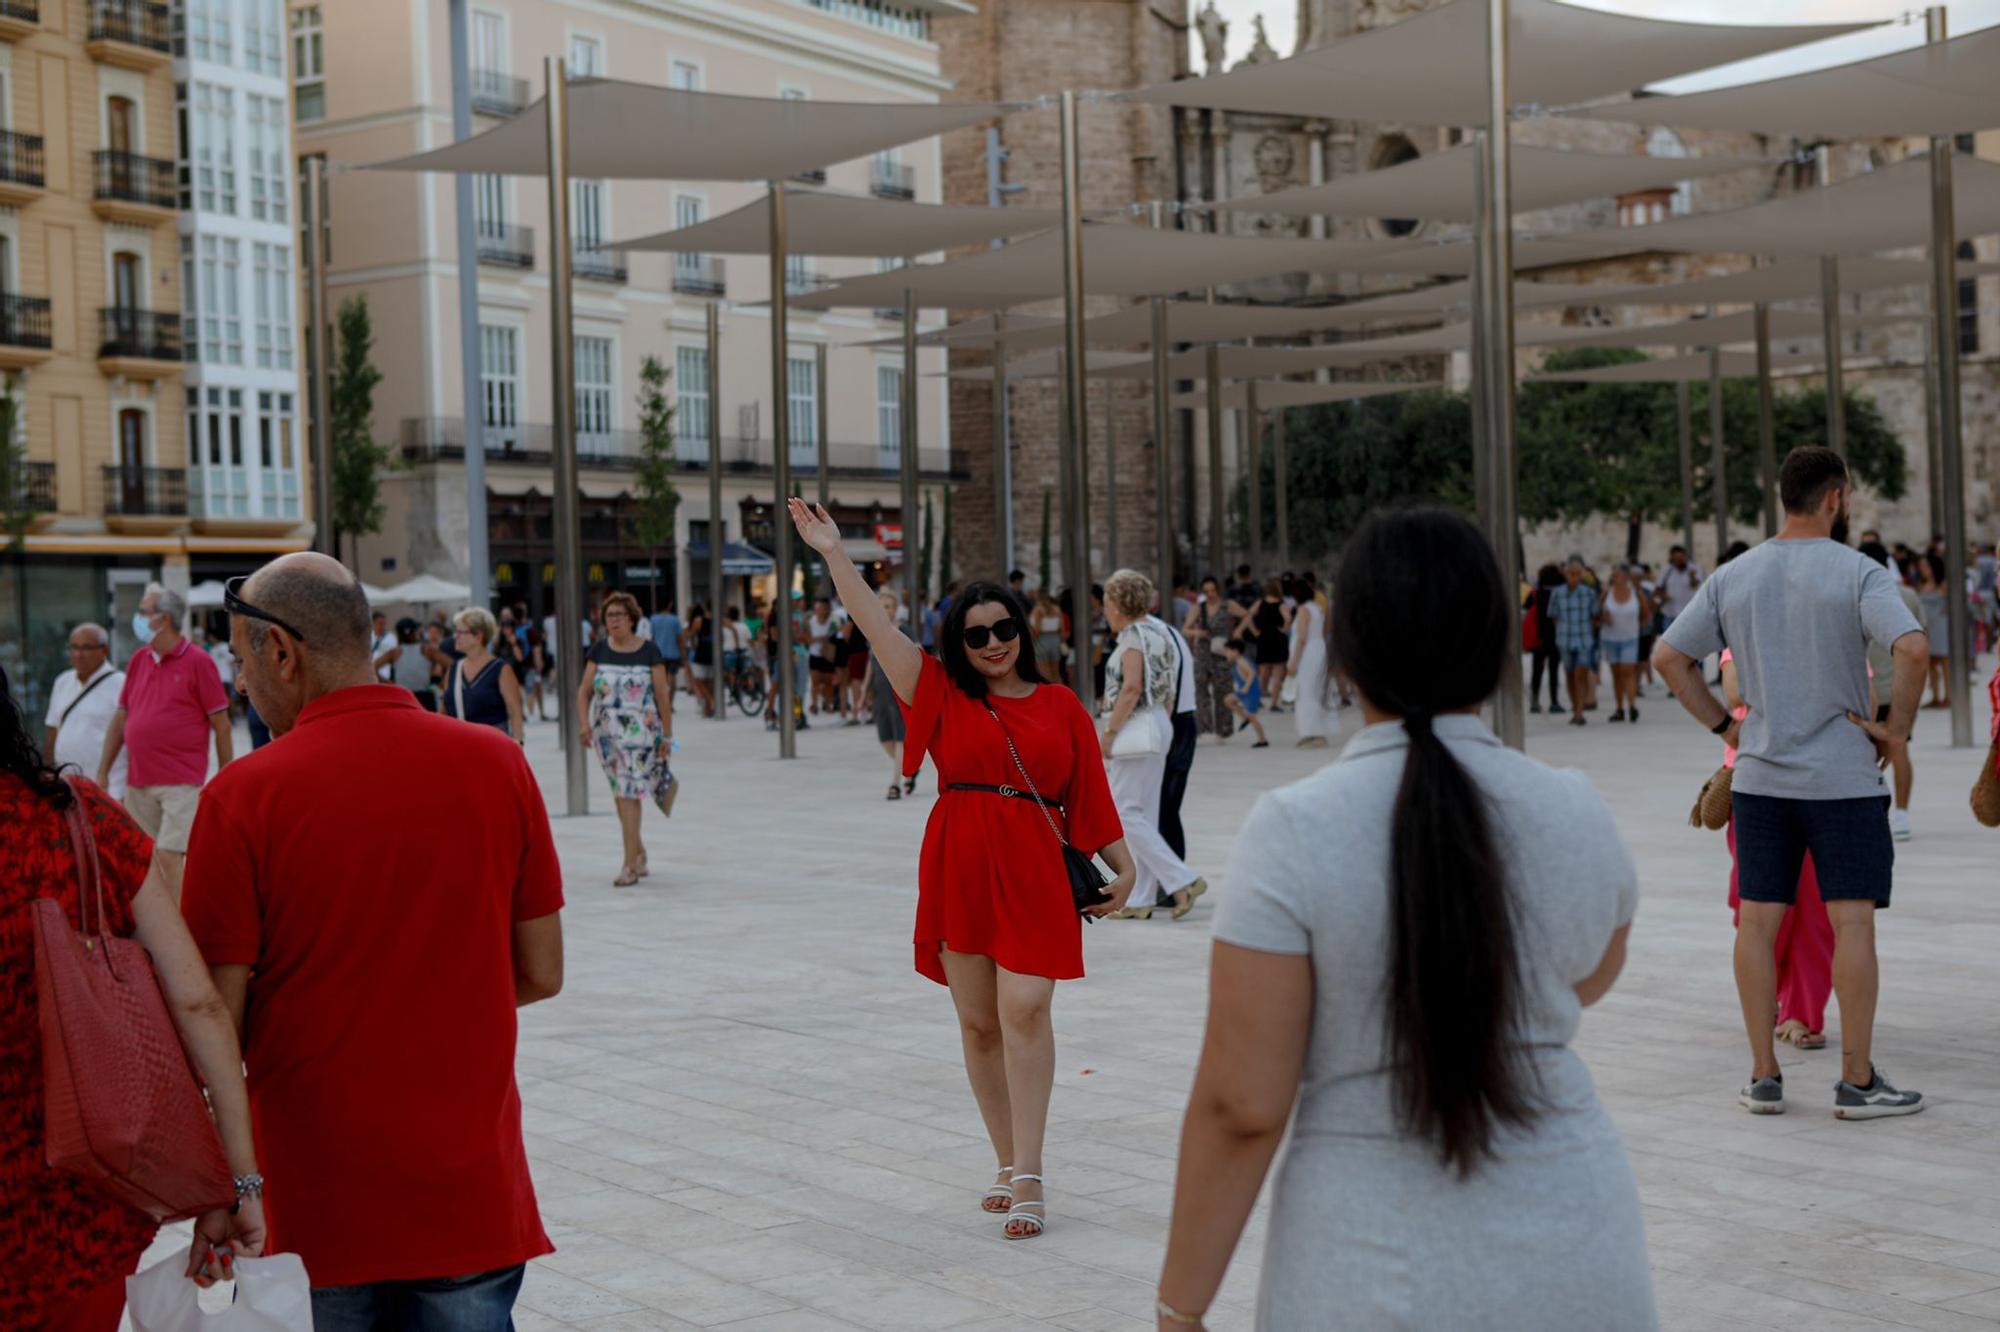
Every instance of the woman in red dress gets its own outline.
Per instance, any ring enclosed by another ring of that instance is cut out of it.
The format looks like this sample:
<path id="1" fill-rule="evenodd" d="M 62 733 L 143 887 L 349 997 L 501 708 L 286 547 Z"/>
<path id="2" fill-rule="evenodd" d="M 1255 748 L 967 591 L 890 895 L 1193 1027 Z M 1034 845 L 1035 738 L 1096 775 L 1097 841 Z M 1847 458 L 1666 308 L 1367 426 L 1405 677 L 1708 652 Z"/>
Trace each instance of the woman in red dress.
<path id="1" fill-rule="evenodd" d="M 1071 690 L 1042 683 L 1029 653 L 1029 609 L 1004 585 L 974 582 L 957 593 L 939 631 L 936 657 L 928 656 L 897 629 L 842 549 L 840 530 L 825 511 L 793 498 L 789 512 L 802 538 L 824 558 L 844 605 L 869 639 L 876 663 L 893 687 L 907 719 L 903 772 L 914 777 L 928 751 L 939 774 L 940 788 L 920 852 L 914 964 L 920 973 L 950 988 L 960 1025 L 968 1076 L 999 1163 L 999 1178 L 982 1200 L 983 1211 L 1007 1213 L 1002 1233 L 1009 1239 L 1030 1239 L 1045 1228 L 1040 1157 L 1055 1067 L 1050 1013 L 1055 981 L 1083 976 L 1081 930 L 1056 832 L 1079 850 L 1100 855 L 1117 874 L 1095 916 L 1123 908 L 1137 875 L 1111 795 L 1094 724 Z"/>
<path id="2" fill-rule="evenodd" d="M 46 764 L 28 734 L 0 671 L 0 1249 L 10 1256 L 0 1273 L 0 1327 L 12 1332 L 115 1332 L 125 1306 L 123 1278 L 132 1272 L 158 1227 L 150 1218 L 113 1199 L 82 1176 L 45 1165 L 43 1050 L 39 1024 L 31 903 L 52 897 L 76 920 L 78 885 L 64 811 L 79 799 L 98 849 L 107 929 L 117 936 L 136 936 L 151 955 L 168 1008 L 208 1088 L 228 1158 L 241 1187 L 257 1175 L 242 1064 L 235 1031 L 170 893 L 152 862 L 152 843 L 120 805 L 88 780 L 68 784 Z M 198 1220 L 188 1273 L 204 1280 L 225 1275 L 229 1256 L 262 1253 L 263 1223 L 260 1197 L 246 1196 L 235 1213 L 215 1211 Z"/>

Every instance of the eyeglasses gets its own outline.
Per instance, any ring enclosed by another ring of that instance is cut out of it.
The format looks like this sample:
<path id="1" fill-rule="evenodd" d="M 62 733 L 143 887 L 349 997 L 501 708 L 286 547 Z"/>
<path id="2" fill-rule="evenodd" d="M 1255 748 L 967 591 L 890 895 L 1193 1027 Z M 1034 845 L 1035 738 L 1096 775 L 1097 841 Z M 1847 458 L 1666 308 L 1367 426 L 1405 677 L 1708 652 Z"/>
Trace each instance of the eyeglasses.
<path id="1" fill-rule="evenodd" d="M 1021 629 L 1018 621 L 1010 617 L 990 625 L 970 626 L 963 630 L 964 644 L 974 651 L 985 649 L 991 640 L 1005 643 L 1015 641 Z"/>
<path id="2" fill-rule="evenodd" d="M 93 643 L 80 644 L 72 642 L 67 645 L 67 649 L 70 653 L 96 651 L 107 651 L 107 644 Z"/>
<path id="3" fill-rule="evenodd" d="M 306 642 L 306 636 L 284 620 L 245 601 L 239 594 L 239 589 L 247 580 L 247 576 L 237 576 L 226 581 L 224 585 L 224 608 L 229 614 L 260 620 L 284 629 L 295 640 L 301 643 Z"/>

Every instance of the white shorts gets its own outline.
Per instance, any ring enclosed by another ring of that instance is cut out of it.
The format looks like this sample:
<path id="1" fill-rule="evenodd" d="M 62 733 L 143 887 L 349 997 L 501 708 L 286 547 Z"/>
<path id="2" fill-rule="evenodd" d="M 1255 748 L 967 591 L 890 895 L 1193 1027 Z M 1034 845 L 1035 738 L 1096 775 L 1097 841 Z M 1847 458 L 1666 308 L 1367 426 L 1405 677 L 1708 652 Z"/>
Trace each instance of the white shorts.
<path id="1" fill-rule="evenodd" d="M 124 802 L 128 811 L 148 835 L 154 838 L 156 850 L 184 854 L 198 806 L 200 787 L 191 785 L 135 786 L 128 787 Z"/>

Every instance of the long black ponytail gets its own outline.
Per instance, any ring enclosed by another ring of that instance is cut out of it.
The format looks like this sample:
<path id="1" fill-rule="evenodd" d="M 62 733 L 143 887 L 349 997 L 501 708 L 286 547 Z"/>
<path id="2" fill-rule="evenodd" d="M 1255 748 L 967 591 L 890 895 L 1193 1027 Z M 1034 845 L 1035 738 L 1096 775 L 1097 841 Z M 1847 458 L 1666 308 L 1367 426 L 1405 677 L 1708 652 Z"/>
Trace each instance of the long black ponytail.
<path id="1" fill-rule="evenodd" d="M 1482 703 L 1499 684 L 1513 605 L 1487 540 L 1462 515 L 1436 508 L 1414 508 L 1375 515 L 1345 544 L 1334 598 L 1331 635 L 1335 665 L 1376 708 L 1402 717 L 1411 740 L 1394 808 L 1390 860 L 1390 962 L 1384 1015 L 1395 1105 L 1405 1129 L 1434 1146 L 1444 1164 L 1466 1176 L 1491 1155 L 1499 1126 L 1525 1124 L 1537 1111 L 1531 1075 L 1518 1050 L 1522 1000 L 1511 895 L 1483 792 L 1433 730 L 1436 715 Z"/>
<path id="2" fill-rule="evenodd" d="M 12 694 L 4 668 L 0 668 L 0 772 L 10 773 L 23 781 L 33 794 L 60 810 L 68 807 L 72 798 L 71 790 L 52 764 L 41 752 Z"/>

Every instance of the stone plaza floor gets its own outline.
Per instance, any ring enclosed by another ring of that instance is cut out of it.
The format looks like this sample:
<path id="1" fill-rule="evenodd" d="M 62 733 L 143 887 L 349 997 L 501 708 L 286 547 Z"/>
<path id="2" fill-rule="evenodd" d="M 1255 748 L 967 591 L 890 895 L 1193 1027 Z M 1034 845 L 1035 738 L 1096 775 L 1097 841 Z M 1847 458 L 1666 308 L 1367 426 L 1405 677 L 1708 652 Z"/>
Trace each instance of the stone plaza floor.
<path id="1" fill-rule="evenodd" d="M 1326 763 L 1360 723 L 1352 710 L 1334 751 L 1295 750 L 1289 716 L 1275 719 L 1270 750 L 1202 742 L 1185 807 L 1192 862 L 1215 887 L 1186 921 L 1106 922 L 1087 931 L 1088 979 L 1061 986 L 1055 1008 L 1058 1066 L 1046 1156 L 1051 1227 L 1042 1239 L 1010 1244 L 976 1203 L 994 1164 L 965 1081 L 949 996 L 911 970 L 915 854 L 931 795 L 887 803 L 888 766 L 869 727 L 815 726 L 799 735 L 799 759 L 782 763 L 760 720 L 700 720 L 683 696 L 678 714 L 683 792 L 671 821 L 647 811 L 651 877 L 618 890 L 619 837 L 593 760 L 589 818 L 565 818 L 558 726 L 531 722 L 529 752 L 546 791 L 566 872 L 567 983 L 561 997 L 523 1012 L 519 1064 L 529 1151 L 555 1254 L 531 1266 L 516 1319 L 521 1330 L 1073 1329 L 1150 1329 L 1181 1117 L 1204 1018 L 1208 932 L 1233 834 L 1257 795 Z M 1876 1049 L 1893 1079 L 1925 1091 L 1931 1107 L 1918 1117 L 1852 1125 L 1831 1118 L 1840 1024 L 1829 1013 L 1829 1051 L 1784 1053 L 1792 1113 L 1754 1120 L 1734 1100 L 1749 1065 L 1733 989 L 1724 839 L 1687 826 L 1687 810 L 1720 750 L 1656 688 L 1634 727 L 1530 717 L 1530 753 L 1590 773 L 1608 799 L 1640 867 L 1643 897 L 1622 982 L 1585 1020 L 1579 1044 L 1624 1135 L 1642 1190 L 1662 1322 L 1670 1328 L 1980 1328 L 2000 1323 L 2000 909 L 1993 866 L 2000 833 L 1979 828 L 1964 803 L 1987 729 L 1984 689 L 1977 690 L 1979 751 L 1949 751 L 1947 714 L 1925 711 L 1918 728 L 1915 840 L 1898 848 L 1895 907 L 1881 919 L 1882 991 Z M 1250 1326 L 1261 1244 L 1260 1209 L 1209 1319 L 1218 1332 Z"/>

